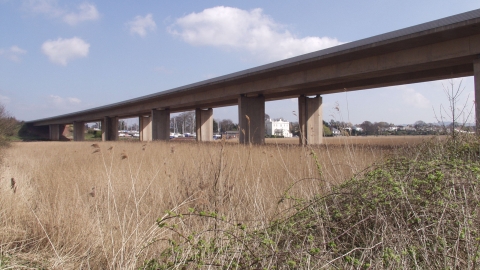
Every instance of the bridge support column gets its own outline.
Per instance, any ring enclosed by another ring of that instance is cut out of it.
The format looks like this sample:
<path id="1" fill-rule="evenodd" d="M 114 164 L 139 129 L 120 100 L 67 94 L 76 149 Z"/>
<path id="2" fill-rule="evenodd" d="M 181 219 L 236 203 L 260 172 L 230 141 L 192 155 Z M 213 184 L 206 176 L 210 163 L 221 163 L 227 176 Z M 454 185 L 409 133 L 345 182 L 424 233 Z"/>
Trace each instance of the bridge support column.
<path id="1" fill-rule="evenodd" d="M 195 110 L 196 116 L 196 140 L 199 141 L 212 141 L 213 139 L 213 109 L 211 108 L 204 110 L 198 108 Z"/>
<path id="2" fill-rule="evenodd" d="M 54 125 L 49 125 L 49 139 L 52 141 L 59 141 L 64 140 L 62 141 L 68 140 L 65 136 L 66 125 L 58 124 L 52 124 Z"/>
<path id="3" fill-rule="evenodd" d="M 73 133 L 74 141 L 84 141 L 85 127 L 85 123 L 83 122 L 79 122 L 75 121 L 74 123 L 73 121 Z"/>
<path id="4" fill-rule="evenodd" d="M 61 132 L 63 133 L 64 126 L 63 125 L 53 124 L 54 125 L 49 125 L 49 139 L 52 141 L 58 141 L 60 140 Z"/>
<path id="5" fill-rule="evenodd" d="M 141 116 L 139 117 L 140 141 L 152 141 L 152 117 Z"/>
<path id="6" fill-rule="evenodd" d="M 168 141 L 170 138 L 170 110 L 159 110 L 153 109 L 151 115 L 152 140 L 157 140 Z"/>
<path id="7" fill-rule="evenodd" d="M 239 132 L 239 143 L 246 144 L 265 144 L 265 97 L 261 95 L 257 97 L 248 97 L 241 95 L 238 102 Z"/>
<path id="8" fill-rule="evenodd" d="M 104 117 L 102 124 L 102 141 L 114 141 L 118 140 L 118 117 Z"/>
<path id="9" fill-rule="evenodd" d="M 474 67 L 474 76 L 475 100 L 475 113 L 476 133 L 478 135 L 480 135 L 480 104 L 479 106 L 480 98 L 480 60 L 477 60 L 473 63 Z"/>
<path id="10" fill-rule="evenodd" d="M 316 97 L 312 98 L 303 95 L 298 98 L 300 135 L 299 138 L 301 145 L 312 144 L 321 144 L 323 140 L 323 128 L 322 105 L 322 98 L 319 94 Z"/>

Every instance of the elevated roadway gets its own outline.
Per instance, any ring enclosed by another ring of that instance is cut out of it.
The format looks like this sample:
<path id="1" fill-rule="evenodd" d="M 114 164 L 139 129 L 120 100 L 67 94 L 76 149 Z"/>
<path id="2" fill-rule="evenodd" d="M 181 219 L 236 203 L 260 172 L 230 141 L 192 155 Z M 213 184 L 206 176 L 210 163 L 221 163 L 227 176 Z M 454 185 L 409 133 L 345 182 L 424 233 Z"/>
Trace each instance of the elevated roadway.
<path id="1" fill-rule="evenodd" d="M 472 11 L 356 41 L 207 80 L 137 98 L 77 112 L 27 122 L 34 127 L 49 126 L 49 139 L 55 140 L 60 137 L 65 125 L 74 123 L 74 140 L 83 140 L 83 123 L 101 121 L 104 140 L 117 140 L 116 126 L 119 118 L 139 117 L 144 140 L 169 140 L 170 113 L 195 110 L 197 122 L 197 140 L 203 141 L 212 139 L 213 115 L 212 108 L 234 105 L 239 105 L 239 126 L 245 131 L 240 133 L 240 143 L 264 143 L 264 102 L 295 97 L 299 100 L 299 117 L 302 135 L 299 143 L 322 143 L 322 95 L 346 91 L 350 91 L 468 76 L 475 76 L 475 95 L 480 97 L 480 9 Z M 476 106 L 476 119 L 480 119 L 480 108 Z"/>

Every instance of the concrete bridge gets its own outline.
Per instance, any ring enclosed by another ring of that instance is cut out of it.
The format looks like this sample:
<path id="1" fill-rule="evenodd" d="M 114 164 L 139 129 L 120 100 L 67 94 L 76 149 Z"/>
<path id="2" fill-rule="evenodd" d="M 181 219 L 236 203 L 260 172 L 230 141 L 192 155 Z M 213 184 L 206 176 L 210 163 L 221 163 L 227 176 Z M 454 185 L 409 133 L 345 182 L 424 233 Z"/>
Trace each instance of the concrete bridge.
<path id="1" fill-rule="evenodd" d="M 138 117 L 141 133 L 140 140 L 169 140 L 170 126 L 170 113 L 196 110 L 197 141 L 208 141 L 213 139 L 213 108 L 225 106 L 238 105 L 240 134 L 240 143 L 264 144 L 265 125 L 264 118 L 265 101 L 293 98 L 298 98 L 299 121 L 302 135 L 300 139 L 301 144 L 317 144 L 322 142 L 322 95 L 333 93 L 421 82 L 467 76 L 475 76 L 475 96 L 480 99 L 480 9 L 383 34 L 242 71 L 161 92 L 121 102 L 72 113 L 28 122 L 27 124 L 45 132 L 51 140 L 59 140 L 66 124 L 74 124 L 74 141 L 83 141 L 85 122 L 101 122 L 103 140 L 118 140 L 118 118 Z M 476 119 L 480 119 L 480 107 L 476 105 Z"/>

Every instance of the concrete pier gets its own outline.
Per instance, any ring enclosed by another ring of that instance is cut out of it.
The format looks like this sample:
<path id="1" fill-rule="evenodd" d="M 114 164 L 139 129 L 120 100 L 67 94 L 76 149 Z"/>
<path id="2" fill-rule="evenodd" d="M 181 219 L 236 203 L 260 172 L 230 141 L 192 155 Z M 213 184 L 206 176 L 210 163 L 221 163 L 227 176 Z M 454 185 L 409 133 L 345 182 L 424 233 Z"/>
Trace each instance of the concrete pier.
<path id="1" fill-rule="evenodd" d="M 480 127 L 479 123 L 480 119 L 480 106 L 479 106 L 477 101 L 479 101 L 480 99 L 480 59 L 477 60 L 473 62 L 474 70 L 474 85 L 475 91 L 474 89 L 475 97 L 475 114 L 476 130 L 476 134 L 480 136 Z"/>
<path id="2" fill-rule="evenodd" d="M 139 127 L 140 135 L 139 133 L 140 141 L 152 141 L 152 117 L 150 116 L 139 116 Z"/>
<path id="3" fill-rule="evenodd" d="M 57 141 L 60 140 L 60 125 L 56 124 L 52 124 L 54 125 L 49 125 L 49 139 L 53 141 Z M 63 133 L 63 128 L 62 131 Z"/>
<path id="4" fill-rule="evenodd" d="M 84 141 L 85 128 L 85 124 L 84 122 L 76 121 L 74 122 L 73 123 L 73 133 L 74 141 Z"/>
<path id="5" fill-rule="evenodd" d="M 265 144 L 265 97 L 261 95 L 254 97 L 248 97 L 244 95 L 241 95 L 238 100 L 239 132 L 239 143 L 246 144 Z"/>
<path id="6" fill-rule="evenodd" d="M 213 109 L 211 108 L 205 110 L 199 109 L 201 108 L 196 108 L 195 112 L 196 114 L 196 140 L 199 141 L 212 141 L 213 139 Z"/>
<path id="7" fill-rule="evenodd" d="M 299 116 L 299 120 L 300 134 L 299 139 L 301 145 L 312 144 L 321 144 L 323 140 L 323 128 L 322 105 L 322 98 L 319 94 L 316 97 L 312 98 L 303 95 L 298 98 Z"/>
<path id="8" fill-rule="evenodd" d="M 170 112 L 167 108 L 167 110 L 157 110 L 155 109 L 151 111 L 151 116 L 152 136 L 152 140 L 157 140 L 168 141 L 170 138 Z"/>
<path id="9" fill-rule="evenodd" d="M 49 138 L 49 125 L 97 121 L 105 116 L 129 117 L 152 114 L 152 140 L 169 140 L 169 113 L 183 112 L 203 108 L 214 108 L 239 105 L 240 143 L 264 143 L 264 102 L 302 96 L 324 95 L 349 91 L 353 91 L 463 77 L 468 76 L 475 76 L 475 96 L 480 99 L 480 8 L 471 11 L 383 34 L 346 43 L 341 45 L 248 69 L 136 98 L 77 112 L 26 122 L 34 127 L 46 127 L 37 130 L 44 138 Z M 323 129 L 321 113 L 321 98 L 312 100 L 302 97 L 299 102 L 303 138 L 299 141 L 303 144 L 314 144 L 322 142 Z M 480 121 L 480 107 L 476 107 L 475 113 L 476 119 Z M 156 109 L 168 109 L 164 111 L 156 111 Z"/>
<path id="10" fill-rule="evenodd" d="M 104 117 L 104 119 L 102 123 L 102 141 L 114 141 L 118 140 L 118 117 Z"/>

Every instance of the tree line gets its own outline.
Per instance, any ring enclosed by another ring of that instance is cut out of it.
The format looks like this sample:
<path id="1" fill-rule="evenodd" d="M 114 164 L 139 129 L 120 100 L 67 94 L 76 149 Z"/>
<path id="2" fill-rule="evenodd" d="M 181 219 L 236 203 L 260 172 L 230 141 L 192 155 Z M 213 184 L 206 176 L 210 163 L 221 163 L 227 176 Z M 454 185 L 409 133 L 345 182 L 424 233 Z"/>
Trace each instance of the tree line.
<path id="1" fill-rule="evenodd" d="M 176 133 L 195 133 L 196 129 L 196 125 L 195 112 L 193 111 L 188 111 L 179 114 L 176 116 L 171 118 L 170 123 L 170 131 Z M 221 133 L 228 131 L 234 130 L 238 130 L 238 124 L 229 119 L 213 119 L 213 131 Z"/>

